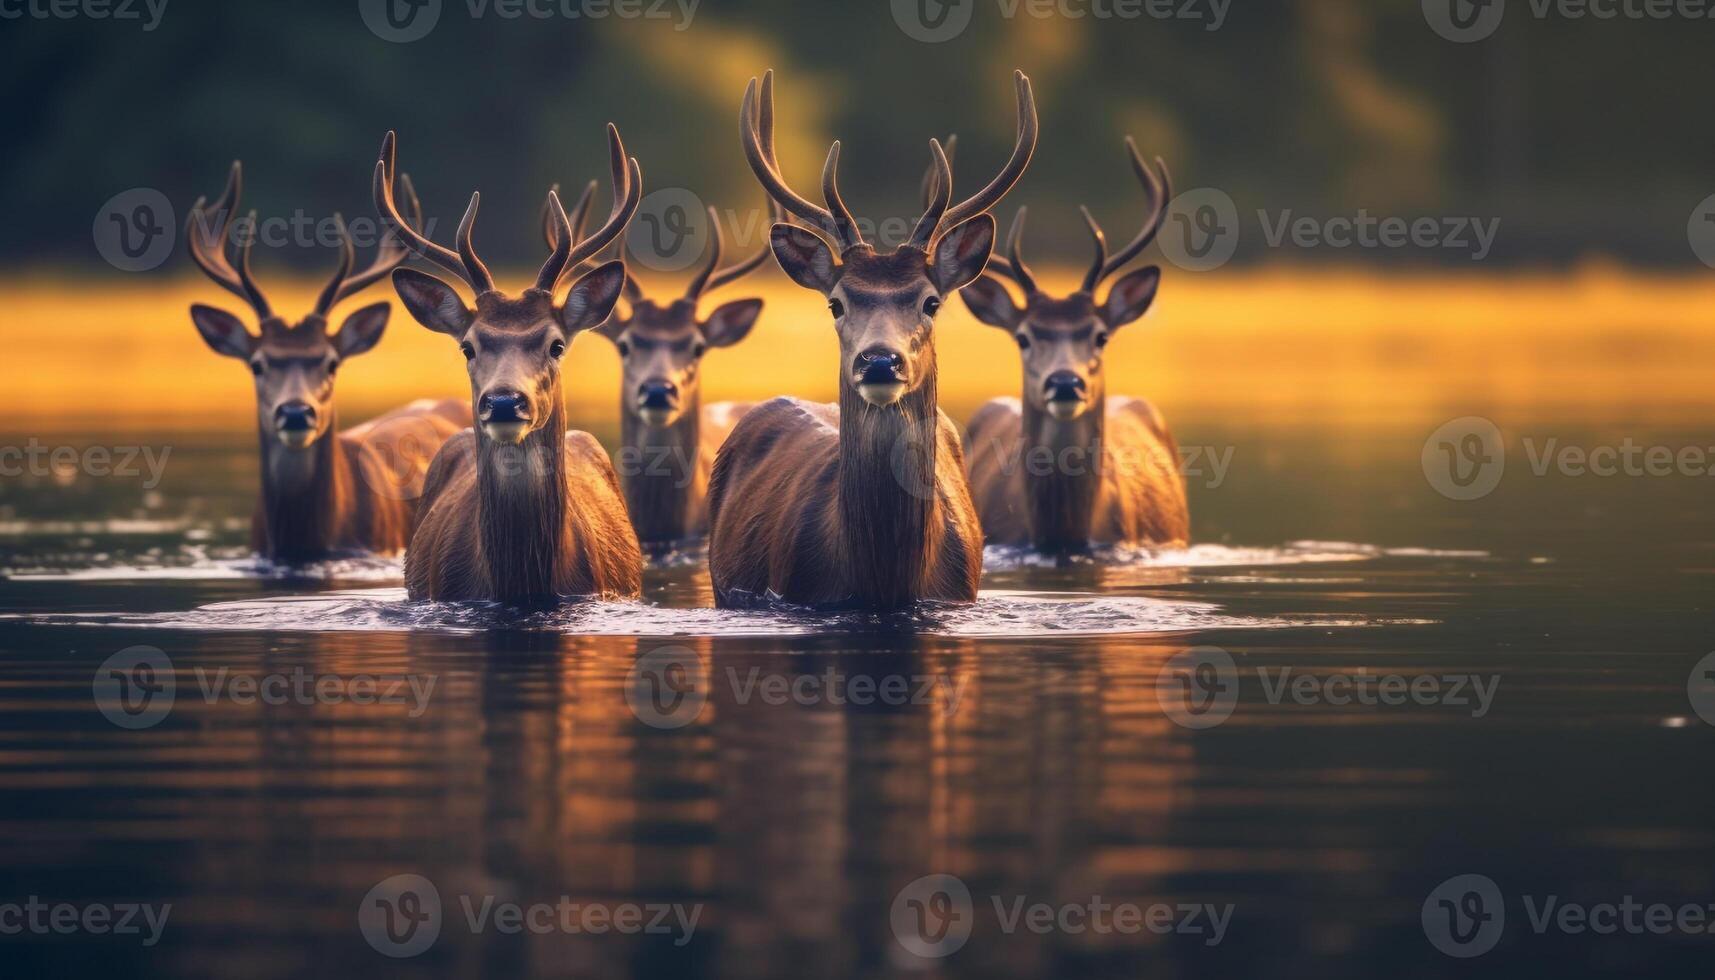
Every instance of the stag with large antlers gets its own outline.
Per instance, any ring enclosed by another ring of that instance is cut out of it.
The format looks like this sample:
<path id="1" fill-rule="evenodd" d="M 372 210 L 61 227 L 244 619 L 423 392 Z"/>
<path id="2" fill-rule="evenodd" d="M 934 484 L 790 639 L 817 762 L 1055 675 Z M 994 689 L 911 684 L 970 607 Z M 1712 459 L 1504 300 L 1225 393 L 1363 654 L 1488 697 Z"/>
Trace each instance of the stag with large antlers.
<path id="1" fill-rule="evenodd" d="M 392 309 L 386 301 L 356 310 L 330 335 L 327 318 L 336 305 L 383 278 L 404 260 L 407 251 L 394 239 L 383 240 L 370 267 L 354 274 L 354 247 L 343 220 L 334 217 L 340 240 L 339 265 L 309 314 L 293 325 L 275 313 L 251 273 L 250 258 L 256 216 L 252 211 L 245 230 L 233 233 L 242 189 L 242 165 L 234 161 L 225 190 L 212 206 L 200 198 L 192 208 L 186 234 L 191 259 L 216 283 L 248 302 L 259 321 L 254 335 L 235 314 L 198 303 L 189 312 L 200 334 L 215 352 L 245 361 L 254 379 L 261 462 L 261 488 L 252 525 L 252 548 L 270 560 L 285 563 L 314 561 L 349 552 L 397 553 L 407 544 L 428 463 L 448 437 L 470 423 L 468 412 L 459 401 L 416 402 L 343 433 L 338 431 L 333 399 L 335 373 L 343 361 L 371 350 L 380 340 Z M 404 194 L 414 202 L 407 177 Z"/>
<path id="2" fill-rule="evenodd" d="M 624 293 L 627 310 L 618 310 L 596 331 L 614 344 L 622 361 L 620 473 L 632 522 L 644 550 L 659 556 L 707 533 L 707 490 L 715 454 L 734 426 L 752 406 L 748 403 L 725 402 L 701 405 L 701 368 L 708 350 L 733 346 L 747 337 L 764 305 L 759 297 L 728 301 L 699 319 L 697 306 L 702 295 L 750 275 L 768 259 L 767 247 L 732 265 L 721 267 L 724 245 L 718 211 L 708 207 L 710 238 L 705 260 L 680 297 L 663 301 L 650 300 L 634 278 L 627 276 Z M 591 193 L 587 187 L 572 215 L 577 230 Z M 556 226 L 544 223 L 550 246 L 555 245 Z M 775 219 L 784 218 L 775 205 Z"/>
<path id="3" fill-rule="evenodd" d="M 414 253 L 461 278 L 474 293 L 474 309 L 452 286 L 431 275 L 404 268 L 393 273 L 393 282 L 405 306 L 424 327 L 455 338 L 466 363 L 477 426 L 451 439 L 434 460 L 426 482 L 423 509 L 407 555 L 406 584 L 412 599 L 497 601 L 512 605 L 541 605 L 569 595 L 638 596 L 643 562 L 612 465 L 604 449 L 586 432 L 568 431 L 563 407 L 561 361 L 575 335 L 605 322 L 619 297 L 626 275 L 622 261 L 610 261 L 585 271 L 583 265 L 623 232 L 641 199 L 641 172 L 636 160 L 627 158 L 616 127 L 608 126 L 614 200 L 607 222 L 595 234 L 578 241 L 556 193 L 550 192 L 549 211 L 558 232 L 535 284 L 515 296 L 500 292 L 472 242 L 481 195 L 474 193 L 457 232 L 456 252 L 409 229 L 394 200 L 395 136 L 387 133 L 373 176 L 378 212 Z M 555 301 L 561 286 L 570 283 L 563 301 Z"/>
<path id="4" fill-rule="evenodd" d="M 1141 317 L 1153 302 L 1162 276 L 1159 266 L 1142 267 L 1118 279 L 1098 301 L 1098 287 L 1139 255 L 1156 237 L 1172 197 L 1167 166 L 1157 158 L 1158 174 L 1150 169 L 1128 137 L 1126 143 L 1133 169 L 1145 188 L 1149 206 L 1141 230 L 1119 251 L 1109 256 L 1103 231 L 1086 208 L 1082 211 L 1095 244 L 1095 256 L 1077 292 L 1058 298 L 1043 291 L 1020 253 L 1025 214 L 1021 208 L 1008 236 L 1006 257 L 991 261 L 990 270 L 1010 278 L 1025 294 L 1024 306 L 1016 304 L 999 278 L 985 274 L 960 294 L 978 320 L 1009 332 L 1022 352 L 1024 397 L 991 400 L 974 415 L 968 434 L 971 484 L 989 541 L 1058 553 L 1081 551 L 1093 544 L 1182 545 L 1189 539 L 1189 515 L 1176 444 L 1160 413 L 1146 400 L 1107 395 L 1102 365 L 1106 346 L 1117 329 Z"/>
<path id="5" fill-rule="evenodd" d="M 968 488 L 958 433 L 938 407 L 934 320 L 948 295 L 982 274 L 995 238 L 995 221 L 988 213 L 1022 176 L 1035 149 L 1037 122 L 1030 82 L 1016 72 L 1017 136 L 1012 155 L 997 176 L 973 196 L 952 206 L 952 171 L 939 141 L 929 141 L 936 172 L 933 197 L 905 244 L 883 251 L 865 240 L 836 186 L 841 143 L 833 143 L 822 175 L 823 208 L 788 187 L 774 154 L 772 72 L 746 90 L 740 119 L 746 159 L 770 196 L 809 227 L 777 222 L 771 229 L 771 249 L 789 278 L 826 296 L 840 344 L 839 403 L 832 406 L 783 397 L 756 407 L 736 428 L 717 457 L 710 489 L 710 569 L 717 602 L 731 606 L 778 598 L 794 604 L 892 609 L 923 599 L 974 601 L 980 579 L 982 538 Z"/>

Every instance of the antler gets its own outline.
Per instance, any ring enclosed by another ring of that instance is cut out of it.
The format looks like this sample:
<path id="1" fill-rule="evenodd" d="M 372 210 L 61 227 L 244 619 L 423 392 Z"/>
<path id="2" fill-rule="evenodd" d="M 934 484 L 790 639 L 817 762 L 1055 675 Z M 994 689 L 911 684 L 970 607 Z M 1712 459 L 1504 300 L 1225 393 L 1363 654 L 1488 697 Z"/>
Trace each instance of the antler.
<path id="1" fill-rule="evenodd" d="M 688 299 L 695 299 L 704 293 L 722 287 L 748 275 L 763 265 L 772 252 L 766 244 L 750 257 L 727 267 L 717 270 L 724 246 L 717 210 L 711 206 L 709 210 L 711 233 L 711 242 L 707 261 L 688 287 L 684 297 Z M 774 223 L 786 222 L 787 217 L 781 206 L 770 198 L 768 202 L 769 212 Z"/>
<path id="2" fill-rule="evenodd" d="M 557 194 L 551 190 L 545 220 L 557 225 L 558 231 L 548 234 L 555 251 L 539 272 L 536 288 L 552 292 L 567 279 L 578 273 L 583 263 L 603 250 L 625 230 L 641 203 L 642 189 L 641 170 L 636 158 L 628 158 L 617 127 L 610 123 L 607 128 L 609 140 L 611 178 L 613 185 L 613 204 L 607 221 L 591 237 L 579 238 L 593 187 L 593 182 L 573 210 L 579 215 L 575 224 L 560 207 Z"/>
<path id="3" fill-rule="evenodd" d="M 241 162 L 233 161 L 227 185 L 215 203 L 212 219 L 205 210 L 206 198 L 200 197 L 193 206 L 187 222 L 188 250 L 195 264 L 211 279 L 224 288 L 247 301 L 262 321 L 273 316 L 270 306 L 251 275 L 249 257 L 254 237 L 244 236 L 237 246 L 239 260 L 236 269 L 227 256 L 228 233 L 241 196 L 242 184 Z M 249 217 L 252 233 L 255 227 L 255 212 Z"/>
<path id="4" fill-rule="evenodd" d="M 337 303 L 361 291 L 385 276 L 404 261 L 411 254 L 396 235 L 388 234 L 385 228 L 372 265 L 353 277 L 351 270 L 355 260 L 354 244 L 342 216 L 336 212 L 334 218 L 340 241 L 340 258 L 334 275 L 318 298 L 314 313 L 324 317 Z M 400 181 L 413 226 L 419 229 L 422 225 L 421 205 L 408 175 L 400 174 Z"/>
<path id="5" fill-rule="evenodd" d="M 1144 186 L 1148 202 L 1148 209 L 1142 228 L 1128 244 L 1110 257 L 1105 255 L 1105 241 L 1100 228 L 1086 210 L 1085 216 L 1097 241 L 1097 256 L 1084 280 L 1084 291 L 1093 292 L 1099 283 L 1116 272 L 1139 254 L 1154 240 L 1164 220 L 1172 199 L 1172 187 L 1171 176 L 1164 161 L 1158 156 L 1155 161 L 1160 173 L 1158 177 L 1145 163 L 1132 138 L 1128 136 L 1125 143 L 1134 172 Z"/>
<path id="6" fill-rule="evenodd" d="M 384 138 L 374 175 L 372 191 L 377 209 L 383 221 L 412 252 L 459 276 L 479 294 L 494 290 L 492 276 L 477 258 L 470 238 L 480 200 L 480 194 L 474 194 L 459 227 L 457 252 L 436 244 L 412 228 L 399 213 L 394 197 L 396 134 L 390 130 Z"/>
<path id="7" fill-rule="evenodd" d="M 1017 136 L 1012 156 L 992 181 L 976 194 L 948 210 L 942 218 L 940 227 L 950 229 L 988 210 L 998 203 L 1023 175 L 1033 154 L 1037 141 L 1039 128 L 1031 83 L 1022 71 L 1015 71 L 1014 76 L 1017 100 Z"/>

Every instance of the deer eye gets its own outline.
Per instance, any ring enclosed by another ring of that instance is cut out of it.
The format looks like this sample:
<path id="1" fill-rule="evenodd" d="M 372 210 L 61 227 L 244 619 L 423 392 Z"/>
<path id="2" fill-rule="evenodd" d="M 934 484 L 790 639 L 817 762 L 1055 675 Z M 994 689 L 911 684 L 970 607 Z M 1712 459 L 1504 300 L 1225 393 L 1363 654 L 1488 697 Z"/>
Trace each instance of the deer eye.
<path id="1" fill-rule="evenodd" d="M 940 298 L 936 296 L 930 296 L 925 299 L 922 308 L 924 314 L 929 317 L 933 318 L 938 312 L 941 307 L 942 302 Z"/>
<path id="2" fill-rule="evenodd" d="M 616 347 L 618 352 L 621 357 L 628 357 L 631 352 L 630 344 L 622 340 L 617 342 Z"/>
<path id="3" fill-rule="evenodd" d="M 1105 333 L 1101 333 L 1096 335 L 1094 342 L 1097 349 L 1102 349 L 1107 346 L 1109 339 L 1109 335 Z"/>
<path id="4" fill-rule="evenodd" d="M 829 303 L 829 309 L 836 320 L 843 317 L 845 313 L 845 307 L 842 301 L 837 298 L 832 298 Z"/>
<path id="5" fill-rule="evenodd" d="M 707 347 L 705 343 L 701 342 L 696 342 L 692 349 L 692 358 L 701 358 L 707 352 Z"/>
<path id="6" fill-rule="evenodd" d="M 474 360 L 476 353 L 474 347 L 468 341 L 461 343 L 460 348 L 461 352 L 467 361 Z"/>
<path id="7" fill-rule="evenodd" d="M 330 359 L 326 367 L 327 374 L 331 377 L 335 375 L 340 364 L 339 359 Z"/>
<path id="8" fill-rule="evenodd" d="M 551 343 L 549 350 L 550 356 L 554 359 L 558 360 L 566 353 L 566 346 L 564 341 L 556 340 Z"/>
<path id="9" fill-rule="evenodd" d="M 1025 333 L 1020 333 L 1014 336 L 1016 341 L 1021 350 L 1027 350 L 1030 346 L 1030 339 Z"/>
<path id="10" fill-rule="evenodd" d="M 249 366 L 253 375 L 259 377 L 264 373 L 264 366 L 260 360 L 255 360 L 250 362 Z"/>

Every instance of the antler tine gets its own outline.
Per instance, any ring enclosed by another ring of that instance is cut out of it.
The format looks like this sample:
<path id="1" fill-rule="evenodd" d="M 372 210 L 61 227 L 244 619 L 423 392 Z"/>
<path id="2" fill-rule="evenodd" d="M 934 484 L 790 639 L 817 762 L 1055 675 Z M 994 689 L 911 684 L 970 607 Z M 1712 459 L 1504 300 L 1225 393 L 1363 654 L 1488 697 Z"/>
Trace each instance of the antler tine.
<path id="1" fill-rule="evenodd" d="M 826 160 L 822 177 L 823 196 L 834 219 L 836 233 L 842 251 L 849 248 L 867 245 L 851 213 L 843 201 L 837 186 L 837 174 L 841 143 L 836 139 L 832 144 Z"/>
<path id="2" fill-rule="evenodd" d="M 707 292 L 728 284 L 746 276 L 762 266 L 772 253 L 765 240 L 764 245 L 750 257 L 716 272 L 711 276 L 702 291 Z M 768 198 L 769 213 L 774 223 L 784 223 L 789 219 L 778 202 Z"/>
<path id="3" fill-rule="evenodd" d="M 927 210 L 935 198 L 937 186 L 936 182 L 939 173 L 938 162 L 932 152 L 930 162 L 924 173 L 920 188 L 920 196 L 923 207 Z M 942 146 L 950 170 L 954 160 L 957 138 L 956 134 L 950 134 Z"/>
<path id="4" fill-rule="evenodd" d="M 642 178 L 640 166 L 635 158 L 627 158 L 622 140 L 616 126 L 610 123 L 607 128 L 609 138 L 611 178 L 613 185 L 614 202 L 608 220 L 592 235 L 577 242 L 567 259 L 559 276 L 560 283 L 576 272 L 586 260 L 598 254 L 625 230 L 640 205 L 642 192 Z"/>
<path id="5" fill-rule="evenodd" d="M 240 283 L 246 295 L 261 318 L 266 319 L 272 316 L 271 308 L 254 279 L 251 269 L 250 257 L 258 224 L 258 212 L 253 208 L 248 214 L 246 220 L 249 233 L 241 236 L 236 248 L 238 257 L 237 270 Z"/>
<path id="6" fill-rule="evenodd" d="M 372 193 L 379 215 L 392 232 L 414 253 L 469 281 L 467 267 L 459 254 L 433 242 L 409 226 L 399 212 L 394 196 L 396 133 L 390 131 L 385 135 L 374 173 Z"/>
<path id="7" fill-rule="evenodd" d="M 1027 207 L 1020 207 L 1010 228 L 1007 239 L 1007 272 L 1027 294 L 1037 292 L 1038 288 L 1033 275 L 1023 259 L 1021 248 L 1027 213 Z"/>
<path id="8" fill-rule="evenodd" d="M 544 207 L 544 225 L 546 238 L 551 248 L 550 256 L 540 270 L 535 289 L 552 292 L 555 288 L 573 245 L 575 234 L 569 219 L 560 203 L 557 183 L 549 190 Z"/>
<path id="9" fill-rule="evenodd" d="M 747 87 L 741 109 L 741 130 L 745 154 L 753 172 L 768 193 L 787 210 L 803 219 L 813 227 L 835 238 L 836 242 L 844 243 L 833 215 L 829 210 L 816 205 L 794 192 L 780 175 L 774 155 L 772 74 L 771 70 L 765 73 L 759 101 L 757 80 L 752 78 Z"/>
<path id="10" fill-rule="evenodd" d="M 1116 272 L 1140 253 L 1154 240 L 1164 220 L 1172 199 L 1172 185 L 1171 176 L 1164 161 L 1158 156 L 1155 161 L 1160 172 L 1159 177 L 1147 166 L 1132 139 L 1128 136 L 1125 142 L 1135 174 L 1144 185 L 1148 201 L 1149 211 L 1139 232 L 1128 244 L 1104 263 L 1097 281 L 1105 279 Z"/>
<path id="11" fill-rule="evenodd" d="M 246 260 L 244 270 L 235 269 L 227 255 L 228 234 L 241 197 L 242 185 L 242 169 L 240 161 L 234 161 L 229 171 L 228 181 L 220 197 L 215 201 L 212 216 L 206 208 L 206 198 L 198 198 L 187 220 L 187 246 L 194 263 L 214 282 L 246 301 L 262 320 L 272 316 L 271 308 L 249 274 L 247 261 L 248 245 L 243 249 Z"/>
<path id="12" fill-rule="evenodd" d="M 950 161 L 938 140 L 930 139 L 933 180 L 925 182 L 931 196 L 924 211 L 906 244 L 912 247 L 927 249 L 944 216 L 950 200 L 952 179 Z"/>
<path id="13" fill-rule="evenodd" d="M 976 194 L 947 211 L 942 222 L 942 227 L 950 229 L 988 210 L 998 203 L 1023 175 L 1032 157 L 1037 141 L 1039 129 L 1031 83 L 1021 70 L 1014 73 L 1017 101 L 1018 133 L 1013 154 L 1007 163 L 991 182 Z"/>
<path id="14" fill-rule="evenodd" d="M 706 262 L 689 284 L 683 298 L 695 300 L 704 292 L 722 256 L 724 245 L 718 210 L 710 204 L 706 209 L 709 222 L 710 234 L 709 256 Z"/>
<path id="15" fill-rule="evenodd" d="M 480 207 L 480 193 L 474 191 L 457 231 L 457 241 L 458 253 L 467 271 L 467 279 L 478 295 L 495 290 L 492 276 L 475 252 L 473 241 L 474 224 Z"/>
<path id="16" fill-rule="evenodd" d="M 568 222 L 571 228 L 574 243 L 581 238 L 593 197 L 598 185 L 593 179 L 586 184 L 569 215 Z M 545 239 L 551 250 L 558 245 L 555 236 L 559 230 L 558 220 L 545 199 L 541 214 Z M 561 186 L 556 182 L 550 189 L 551 193 L 558 195 Z"/>
<path id="17" fill-rule="evenodd" d="M 339 297 L 340 291 L 350 274 L 355 261 L 355 251 L 349 231 L 340 212 L 335 212 L 334 223 L 339 238 L 338 261 L 334 275 L 321 292 L 314 308 L 315 315 L 325 317 Z"/>
<path id="18" fill-rule="evenodd" d="M 349 272 L 352 263 L 344 263 L 345 272 L 335 288 L 330 282 L 331 298 L 325 290 L 322 298 L 328 302 L 325 308 L 318 303 L 317 313 L 324 315 L 341 301 L 367 288 L 403 263 L 410 253 L 398 237 L 382 229 L 380 242 L 374 259 L 367 269 L 354 275 Z M 420 229 L 423 223 L 421 205 L 408 174 L 400 174 L 400 183 L 413 227 Z M 343 241 L 342 249 L 353 249 L 353 242 L 340 214 L 335 217 Z"/>
<path id="19" fill-rule="evenodd" d="M 1094 257 L 1081 286 L 1081 292 L 1093 293 L 1100 281 L 1107 257 L 1107 246 L 1104 232 L 1087 207 L 1080 205 L 1080 210 L 1086 222 L 1094 243 Z"/>

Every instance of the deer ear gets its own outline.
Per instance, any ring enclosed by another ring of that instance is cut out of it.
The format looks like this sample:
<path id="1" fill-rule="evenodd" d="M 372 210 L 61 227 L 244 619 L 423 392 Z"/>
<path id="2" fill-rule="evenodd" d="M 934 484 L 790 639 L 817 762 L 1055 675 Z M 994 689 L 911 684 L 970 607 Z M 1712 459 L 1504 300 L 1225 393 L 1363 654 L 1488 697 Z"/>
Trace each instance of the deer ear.
<path id="1" fill-rule="evenodd" d="M 771 248 L 779 264 L 791 279 L 802 286 L 826 293 L 838 282 L 842 269 L 831 248 L 820 236 L 805 228 L 785 223 L 775 223 L 771 229 Z"/>
<path id="2" fill-rule="evenodd" d="M 929 276 L 932 282 L 943 295 L 971 283 L 984 271 L 992 251 L 996 228 L 994 217 L 986 213 L 977 216 L 950 230 L 937 241 L 929 261 Z"/>
<path id="3" fill-rule="evenodd" d="M 609 320 L 625 283 L 626 272 L 623 260 L 614 260 L 599 266 L 576 282 L 558 312 L 560 322 L 568 335 L 596 327 Z"/>
<path id="4" fill-rule="evenodd" d="M 1117 328 L 1138 319 L 1153 304 L 1161 279 L 1161 269 L 1155 265 L 1132 272 L 1113 284 L 1103 304 L 1102 317 L 1110 328 Z"/>
<path id="5" fill-rule="evenodd" d="M 455 290 L 438 278 L 412 269 L 400 268 L 392 272 L 392 280 L 397 292 L 408 311 L 423 327 L 458 338 L 463 336 L 474 319 L 474 313 L 467 308 Z"/>
<path id="6" fill-rule="evenodd" d="M 763 307 L 763 300 L 754 298 L 729 302 L 717 308 L 701 326 L 705 342 L 712 348 L 730 347 L 744 339 L 752 329 Z"/>
<path id="7" fill-rule="evenodd" d="M 390 317 L 391 305 L 386 302 L 380 302 L 360 309 L 347 317 L 333 338 L 334 345 L 343 359 L 368 352 L 379 343 Z"/>
<path id="8" fill-rule="evenodd" d="M 1024 311 L 1016 305 L 1004 285 L 991 275 L 982 275 L 968 286 L 960 290 L 960 297 L 973 315 L 983 323 L 1010 331 L 1014 330 L 1023 317 Z"/>
<path id="9" fill-rule="evenodd" d="M 194 324 L 209 347 L 221 355 L 248 360 L 254 348 L 254 340 L 242 322 L 235 316 L 223 310 L 200 304 L 192 304 L 190 311 Z"/>

